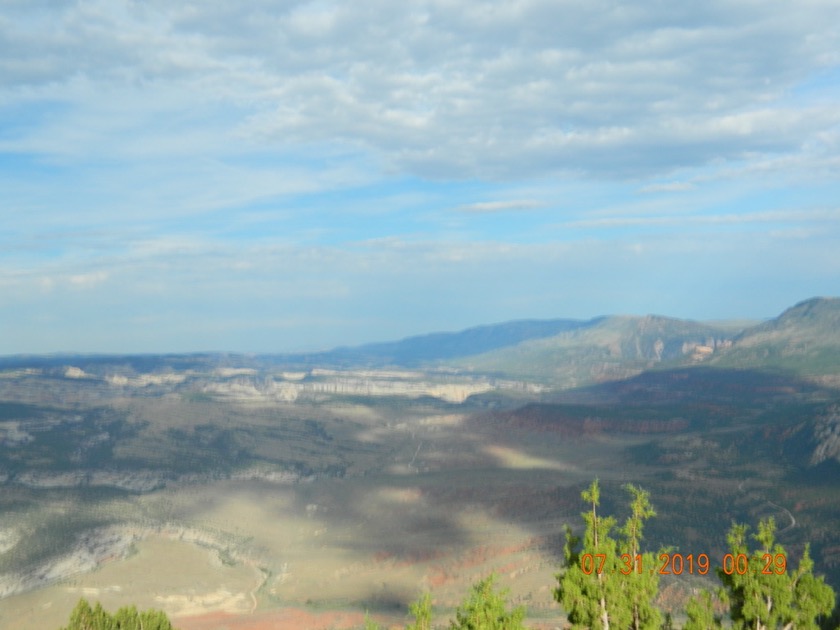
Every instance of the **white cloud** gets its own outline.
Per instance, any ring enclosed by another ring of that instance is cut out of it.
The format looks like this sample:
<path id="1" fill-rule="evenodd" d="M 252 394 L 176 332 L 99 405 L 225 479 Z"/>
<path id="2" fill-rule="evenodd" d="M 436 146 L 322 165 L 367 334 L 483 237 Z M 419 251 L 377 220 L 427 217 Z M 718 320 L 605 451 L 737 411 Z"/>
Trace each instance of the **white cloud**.
<path id="1" fill-rule="evenodd" d="M 519 200 L 491 201 L 489 202 L 478 202 L 465 205 L 458 208 L 462 212 L 479 214 L 527 210 L 537 208 L 542 205 L 540 201 L 528 199 L 521 199 Z"/>
<path id="2" fill-rule="evenodd" d="M 683 192 L 691 190 L 695 187 L 691 182 L 667 182 L 663 183 L 652 184 L 645 186 L 640 189 L 640 192 L 645 193 L 674 192 Z"/>
<path id="3" fill-rule="evenodd" d="M 76 130 L 49 143 L 32 138 L 30 150 L 123 154 L 129 134 L 135 149 L 181 152 L 206 146 L 216 155 L 228 153 L 231 134 L 239 134 L 268 149 L 341 143 L 375 153 L 386 167 L 428 177 L 509 178 L 571 170 L 601 177 L 662 174 L 674 169 L 770 151 L 796 152 L 802 144 L 839 123 L 833 103 L 819 111 L 803 111 L 809 102 L 791 98 L 792 90 L 828 64 L 837 64 L 836 39 L 840 8 L 836 3 L 716 2 L 665 7 L 652 1 L 620 6 L 600 1 L 557 4 L 548 0 L 480 4 L 430 1 L 339 3 L 297 1 L 238 3 L 233 0 L 185 6 L 164 2 L 121 5 L 96 1 L 37 9 L 18 4 L 0 23 L 5 47 L 0 56 L 0 102 L 15 102 L 35 92 L 54 102 L 66 101 L 96 117 L 73 121 L 77 113 L 59 116 L 49 131 L 63 126 Z M 72 84 L 83 78 L 92 88 L 73 97 Z M 100 117 L 103 102 L 121 106 Z M 28 133 L 17 146 L 26 151 Z"/>
<path id="4" fill-rule="evenodd" d="M 757 272 L 737 265 L 749 259 L 765 280 L 797 271 L 837 287 L 837 184 L 840 170 L 839 3 L 727 0 L 703 2 L 507 0 L 487 3 L 441 0 L 338 2 L 327 0 L 218 0 L 202 3 L 31 0 L 4 3 L 0 23 L 0 215 L 0 275 L 2 328 L 29 334 L 34 349 L 42 341 L 27 325 L 67 311 L 69 321 L 90 321 L 119 346 L 119 323 L 148 316 L 178 323 L 166 340 L 178 343 L 200 312 L 206 332 L 270 320 L 313 322 L 315 311 L 380 333 L 390 326 L 421 333 L 452 310 L 464 326 L 509 316 L 574 315 L 564 305 L 585 301 L 581 316 L 632 309 L 618 298 L 655 300 L 691 278 L 676 278 L 683 268 L 704 263 L 694 279 L 725 285 L 729 274 L 755 279 Z M 258 332 L 220 345 L 256 348 Z M 191 347 L 220 347 L 208 333 Z M 796 255 L 800 266 L 779 267 Z"/>
<path id="5" fill-rule="evenodd" d="M 567 222 L 563 226 L 573 228 L 611 228 L 658 226 L 674 226 L 687 228 L 699 225 L 715 225 L 720 226 L 746 224 L 778 224 L 793 223 L 801 225 L 820 224 L 840 228 L 840 209 L 800 210 L 784 210 L 719 214 L 679 214 L 636 216 L 612 216 L 596 218 L 590 218 Z"/>
<path id="6" fill-rule="evenodd" d="M 70 286 L 83 289 L 89 289 L 98 285 L 106 281 L 109 276 L 107 272 L 103 271 L 95 271 L 97 272 L 73 274 L 67 276 L 67 280 Z"/>

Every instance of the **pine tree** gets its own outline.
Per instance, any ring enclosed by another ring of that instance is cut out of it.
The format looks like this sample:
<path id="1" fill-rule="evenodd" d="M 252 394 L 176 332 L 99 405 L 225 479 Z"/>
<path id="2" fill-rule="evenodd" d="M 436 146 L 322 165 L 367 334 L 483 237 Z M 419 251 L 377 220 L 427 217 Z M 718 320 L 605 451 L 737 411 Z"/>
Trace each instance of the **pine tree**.
<path id="1" fill-rule="evenodd" d="M 787 571 L 787 555 L 783 547 L 775 541 L 775 521 L 771 518 L 760 523 L 757 534 L 751 537 L 759 543 L 758 548 L 751 553 L 747 547 L 747 525 L 733 524 L 727 537 L 729 552 L 718 572 L 726 592 L 734 628 L 752 630 L 818 630 L 817 618 L 829 615 L 834 607 L 835 596 L 832 588 L 824 583 L 824 578 L 813 576 L 813 562 L 807 545 L 796 572 Z"/>
<path id="2" fill-rule="evenodd" d="M 409 610 L 415 619 L 414 623 L 407 626 L 405 630 L 431 630 L 432 626 L 432 604 L 431 595 L 426 593 L 416 602 L 410 605 Z"/>
<path id="3" fill-rule="evenodd" d="M 643 521 L 654 514 L 645 493 L 631 486 L 634 499 L 631 505 L 631 515 L 621 532 L 622 536 L 621 544 L 610 535 L 617 524 L 615 518 L 599 516 L 600 490 L 597 478 L 581 496 L 591 508 L 582 514 L 585 524 L 585 531 L 581 550 L 579 537 L 573 535 L 569 526 L 565 526 L 566 540 L 564 548 L 565 571 L 557 575 L 558 587 L 555 591 L 555 598 L 564 608 L 573 628 L 599 628 L 603 630 L 632 628 L 659 628 L 659 613 L 651 606 L 659 584 L 656 579 L 645 580 L 646 575 L 637 573 L 636 556 L 640 549 Z M 653 566 L 651 557 L 648 566 Z"/>
<path id="4" fill-rule="evenodd" d="M 526 613 L 525 608 L 520 606 L 508 611 L 506 598 L 507 591 L 494 591 L 495 576 L 491 575 L 472 586 L 469 595 L 456 611 L 456 620 L 450 623 L 450 630 L 524 630 L 523 621 Z"/>
<path id="5" fill-rule="evenodd" d="M 375 622 L 369 615 L 366 611 L 364 621 L 363 630 L 382 630 L 378 623 Z"/>
<path id="6" fill-rule="evenodd" d="M 94 611 L 85 599 L 80 599 L 70 615 L 69 625 L 61 630 L 95 630 L 98 626 L 94 615 Z"/>
<path id="7" fill-rule="evenodd" d="M 712 605 L 712 599 L 711 594 L 707 591 L 703 590 L 699 595 L 691 598 L 688 602 L 686 606 L 687 621 L 682 630 L 721 630 L 722 628 L 720 616 L 715 615 Z"/>
<path id="8" fill-rule="evenodd" d="M 165 613 L 156 610 L 138 611 L 135 606 L 122 607 L 112 616 L 104 610 L 98 601 L 93 608 L 85 599 L 80 599 L 70 616 L 70 624 L 61 630 L 173 630 L 172 626 Z"/>
<path id="9" fill-rule="evenodd" d="M 164 612 L 157 610 L 147 610 L 139 613 L 138 617 L 139 619 L 138 630 L 173 630 L 173 627 Z"/>
<path id="10" fill-rule="evenodd" d="M 632 495 L 631 512 L 622 531 L 623 536 L 620 546 L 622 568 L 620 571 L 623 594 L 630 606 L 633 630 L 659 630 L 661 623 L 661 613 L 653 604 L 659 585 L 659 572 L 650 570 L 655 566 L 655 556 L 651 553 L 642 553 L 640 545 L 644 523 L 648 519 L 656 515 L 649 499 L 649 493 L 628 483 L 625 489 Z"/>

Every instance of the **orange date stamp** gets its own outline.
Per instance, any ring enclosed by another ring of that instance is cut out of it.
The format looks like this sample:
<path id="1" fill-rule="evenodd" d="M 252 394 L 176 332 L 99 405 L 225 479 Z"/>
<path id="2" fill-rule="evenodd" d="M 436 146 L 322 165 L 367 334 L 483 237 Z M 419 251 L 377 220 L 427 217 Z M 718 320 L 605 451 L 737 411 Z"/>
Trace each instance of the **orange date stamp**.
<path id="1" fill-rule="evenodd" d="M 615 564 L 607 564 L 607 554 L 584 553 L 580 557 L 581 570 L 585 574 L 619 573 L 624 575 L 641 574 L 646 570 L 649 574 L 670 575 L 694 574 L 699 575 L 707 575 L 711 568 L 709 555 L 704 553 L 697 554 L 661 553 L 655 566 L 644 566 L 643 555 L 621 554 Z M 787 562 L 785 553 L 766 553 L 761 556 L 750 557 L 742 553 L 736 554 L 728 553 L 723 556 L 720 568 L 725 575 L 743 575 L 747 574 L 780 575 L 786 573 Z"/>

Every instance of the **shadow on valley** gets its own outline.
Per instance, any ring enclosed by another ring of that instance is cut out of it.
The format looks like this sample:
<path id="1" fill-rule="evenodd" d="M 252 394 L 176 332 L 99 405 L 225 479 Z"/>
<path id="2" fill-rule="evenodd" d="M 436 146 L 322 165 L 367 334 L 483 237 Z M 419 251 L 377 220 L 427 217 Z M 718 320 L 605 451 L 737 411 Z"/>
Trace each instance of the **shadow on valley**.
<path id="1" fill-rule="evenodd" d="M 494 426 L 498 435 L 507 435 L 525 450 L 534 443 L 529 434 L 549 443 L 557 437 L 589 446 L 588 468 L 603 478 L 605 499 L 614 501 L 623 482 L 633 482 L 649 490 L 658 515 L 649 525 L 651 546 L 674 546 L 686 552 L 721 554 L 725 548 L 725 531 L 733 521 L 752 523 L 772 515 L 793 555 L 800 554 L 809 541 L 818 567 L 836 587 L 840 582 L 840 492 L 840 391 L 778 372 L 700 368 L 651 371 L 632 378 L 555 394 L 546 402 L 530 403 L 516 409 L 473 417 L 473 425 Z M 604 457 L 613 456 L 611 468 L 606 470 L 593 445 L 602 444 Z"/>
<path id="2" fill-rule="evenodd" d="M 581 530 L 581 491 L 596 477 L 601 480 L 603 511 L 624 519 L 627 506 L 624 484 L 633 483 L 648 490 L 657 515 L 645 528 L 647 549 L 666 547 L 722 559 L 726 532 L 733 521 L 754 524 L 773 515 L 785 547 L 795 559 L 810 540 L 817 567 L 837 589 L 840 584 L 840 436 L 840 392 L 779 373 L 698 367 L 647 372 L 629 379 L 559 393 L 504 397 L 497 392 L 474 395 L 461 404 L 425 398 L 332 395 L 299 402 L 260 399 L 260 374 L 236 374 L 227 384 L 243 398 L 225 399 L 204 389 L 204 377 L 176 383 L 154 382 L 139 395 L 124 385 L 107 387 L 91 378 L 77 386 L 58 374 L 48 377 L 61 385 L 38 403 L 36 378 L 20 377 L 26 405 L 11 398 L 14 383 L 6 382 L 0 410 L 0 472 L 3 476 L 0 521 L 9 549 L 0 556 L 0 574 L 42 568 L 49 559 L 72 551 L 86 531 L 123 524 L 205 546 L 224 563 L 252 566 L 260 575 L 258 585 L 244 599 L 249 606 L 361 607 L 390 614 L 402 611 L 424 590 L 434 590 L 445 608 L 457 605 L 471 582 L 495 570 L 520 588 L 513 594 L 537 614 L 552 615 L 551 581 L 562 555 L 564 523 Z M 671 594 L 677 602 L 697 581 L 674 578 Z"/>

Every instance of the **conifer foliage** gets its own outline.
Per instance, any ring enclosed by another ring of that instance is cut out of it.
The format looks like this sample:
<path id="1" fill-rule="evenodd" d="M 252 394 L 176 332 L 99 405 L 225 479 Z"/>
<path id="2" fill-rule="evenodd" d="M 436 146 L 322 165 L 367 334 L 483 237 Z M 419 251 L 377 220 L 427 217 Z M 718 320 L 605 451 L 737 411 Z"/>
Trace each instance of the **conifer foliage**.
<path id="1" fill-rule="evenodd" d="M 565 569 L 557 576 L 558 582 L 554 597 L 565 609 L 572 628 L 607 630 L 657 630 L 668 624 L 654 604 L 658 591 L 659 575 L 654 554 L 642 551 L 641 545 L 644 523 L 655 514 L 646 491 L 631 485 L 625 486 L 631 497 L 629 517 L 615 536 L 616 518 L 599 514 L 600 489 L 597 478 L 581 495 L 589 508 L 582 515 L 585 525 L 583 539 L 573 534 L 567 525 L 564 551 Z M 728 605 L 733 630 L 818 630 L 826 625 L 835 604 L 834 592 L 824 579 L 813 575 L 814 564 L 807 545 L 796 571 L 788 567 L 786 550 L 775 541 L 775 523 L 772 518 L 761 522 L 753 539 L 759 544 L 752 552 L 748 549 L 747 525 L 733 524 L 728 536 L 729 550 L 717 572 L 722 584 L 721 599 Z M 702 592 L 690 600 L 686 608 L 687 620 L 683 630 L 717 630 L 723 627 L 721 617 L 715 614 L 710 593 Z M 660 551 L 660 557 L 669 555 Z"/>
<path id="2" fill-rule="evenodd" d="M 790 571 L 787 565 L 787 556 L 783 547 L 775 541 L 775 521 L 771 518 L 760 522 L 758 530 L 752 537 L 759 545 L 750 553 L 747 542 L 747 525 L 733 524 L 727 538 L 730 551 L 718 573 L 729 601 L 733 627 L 754 630 L 819 630 L 818 621 L 830 616 L 836 599 L 832 588 L 824 583 L 824 579 L 813 575 L 813 564 L 807 544 L 796 571 Z"/>
<path id="3" fill-rule="evenodd" d="M 81 599 L 71 613 L 70 624 L 61 630 L 174 630 L 165 613 L 154 610 L 149 610 L 140 612 L 133 606 L 120 608 L 113 616 L 103 609 L 99 601 L 92 607 L 85 599 Z"/>
<path id="4" fill-rule="evenodd" d="M 647 567 L 655 566 L 653 554 L 642 552 L 641 545 L 644 522 L 655 514 L 646 491 L 631 485 L 625 486 L 631 496 L 631 512 L 625 524 L 618 532 L 618 539 L 612 536 L 617 521 L 614 517 L 599 515 L 600 489 L 597 479 L 581 495 L 590 508 L 582 514 L 586 526 L 583 541 L 566 526 L 566 542 L 564 548 L 565 570 L 557 576 L 559 584 L 555 592 L 555 598 L 565 609 L 573 628 L 584 628 L 650 630 L 658 629 L 661 624 L 661 615 L 653 603 L 658 591 L 659 573 L 647 571 Z"/>
<path id="5" fill-rule="evenodd" d="M 426 593 L 416 602 L 410 605 L 409 612 L 413 615 L 415 620 L 413 624 L 409 624 L 405 630 L 432 630 L 432 599 L 430 594 Z"/>
<path id="6" fill-rule="evenodd" d="M 523 623 L 526 612 L 524 607 L 516 607 L 511 610 L 507 610 L 507 591 L 498 591 L 494 588 L 495 576 L 491 575 L 476 583 L 472 588 L 468 596 L 456 612 L 456 619 L 450 623 L 450 630 L 525 630 Z"/>
<path id="7" fill-rule="evenodd" d="M 686 606 L 687 621 L 682 630 L 722 630 L 721 618 L 715 614 L 712 603 L 712 597 L 710 593 L 704 590 L 694 597 L 689 600 Z"/>

